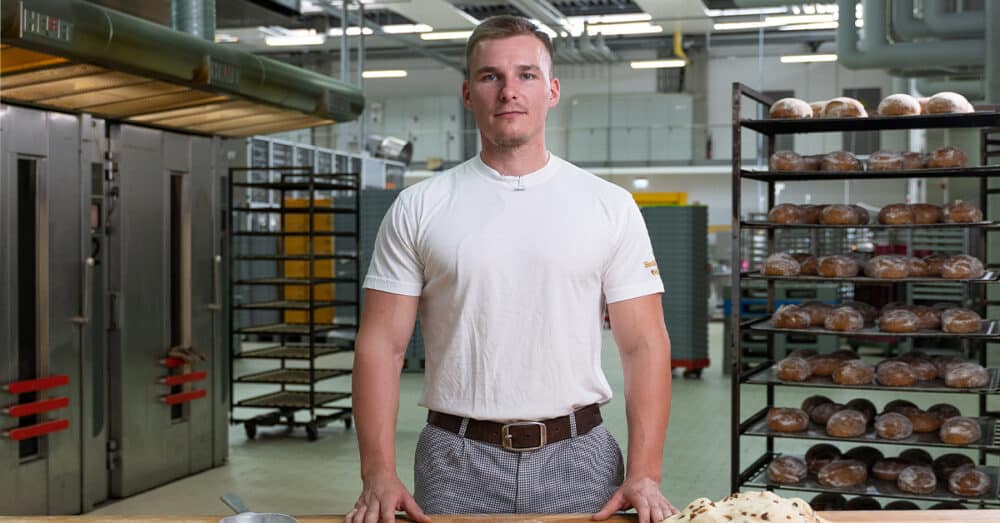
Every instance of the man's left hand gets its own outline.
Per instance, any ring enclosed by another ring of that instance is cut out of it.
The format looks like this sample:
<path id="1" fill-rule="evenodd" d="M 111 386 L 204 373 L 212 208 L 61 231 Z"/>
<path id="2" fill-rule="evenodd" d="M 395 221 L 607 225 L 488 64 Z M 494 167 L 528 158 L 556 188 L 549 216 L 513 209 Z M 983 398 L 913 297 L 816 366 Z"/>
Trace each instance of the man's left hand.
<path id="1" fill-rule="evenodd" d="M 600 511 L 592 517 L 596 521 L 606 520 L 615 513 L 634 507 L 638 513 L 638 523 L 658 523 L 679 511 L 663 496 L 659 489 L 659 483 L 649 478 L 626 478 L 624 482 Z"/>

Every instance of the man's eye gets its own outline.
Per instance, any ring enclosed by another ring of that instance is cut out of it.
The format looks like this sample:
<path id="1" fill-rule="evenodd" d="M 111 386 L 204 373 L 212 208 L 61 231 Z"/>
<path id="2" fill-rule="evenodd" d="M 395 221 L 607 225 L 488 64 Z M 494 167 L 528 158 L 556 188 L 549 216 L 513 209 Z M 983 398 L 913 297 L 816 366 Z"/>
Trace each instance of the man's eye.
<path id="1" fill-rule="evenodd" d="M 496 75 L 494 74 L 486 74 L 481 77 L 481 80 L 488 81 L 492 81 L 496 79 Z"/>
<path id="2" fill-rule="evenodd" d="M 522 73 L 522 79 L 528 80 L 535 79 L 536 77 L 537 76 L 533 73 Z"/>

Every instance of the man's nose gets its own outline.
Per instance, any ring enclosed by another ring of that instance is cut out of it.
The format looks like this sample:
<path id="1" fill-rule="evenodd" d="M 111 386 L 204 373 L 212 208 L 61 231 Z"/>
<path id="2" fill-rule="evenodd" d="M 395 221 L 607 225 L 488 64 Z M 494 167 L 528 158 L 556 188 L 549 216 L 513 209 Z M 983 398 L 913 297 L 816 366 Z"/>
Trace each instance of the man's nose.
<path id="1" fill-rule="evenodd" d="M 500 95 L 500 100 L 505 102 L 509 101 L 516 100 L 519 96 L 515 88 L 510 84 L 506 82 L 502 84 L 499 95 Z"/>

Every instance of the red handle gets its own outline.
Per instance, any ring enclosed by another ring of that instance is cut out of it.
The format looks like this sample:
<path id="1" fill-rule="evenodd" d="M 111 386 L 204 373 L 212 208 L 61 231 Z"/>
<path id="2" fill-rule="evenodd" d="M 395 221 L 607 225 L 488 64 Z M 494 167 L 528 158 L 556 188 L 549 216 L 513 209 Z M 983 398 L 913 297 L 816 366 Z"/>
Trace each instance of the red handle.
<path id="1" fill-rule="evenodd" d="M 48 377 L 15 382 L 2 386 L 4 390 L 12 394 L 19 394 L 48 389 L 60 386 L 66 385 L 70 382 L 68 375 L 58 375 Z"/>
<path id="2" fill-rule="evenodd" d="M 168 368 L 175 368 L 181 366 L 185 364 L 185 360 L 181 358 L 177 357 L 167 357 L 160 360 L 160 363 L 164 366 Z"/>
<path id="3" fill-rule="evenodd" d="M 69 397 L 59 397 L 59 398 L 16 405 L 2 409 L 5 414 L 12 417 L 21 417 L 50 411 L 67 407 L 69 404 Z"/>
<path id="4" fill-rule="evenodd" d="M 69 426 L 69 422 L 66 418 L 57 420 L 19 428 L 11 429 L 3 432 L 2 435 L 14 441 L 19 441 L 27 439 L 34 438 L 55 432 L 67 429 Z"/>
<path id="5" fill-rule="evenodd" d="M 198 371 L 192 373 L 162 377 L 159 381 L 164 385 L 173 386 L 191 382 L 199 381 L 205 379 L 207 375 L 207 371 Z"/>
<path id="6" fill-rule="evenodd" d="M 168 405 L 173 405 L 187 402 L 204 397 L 206 394 L 206 389 L 199 389 L 193 391 L 169 395 L 162 397 L 161 400 Z"/>

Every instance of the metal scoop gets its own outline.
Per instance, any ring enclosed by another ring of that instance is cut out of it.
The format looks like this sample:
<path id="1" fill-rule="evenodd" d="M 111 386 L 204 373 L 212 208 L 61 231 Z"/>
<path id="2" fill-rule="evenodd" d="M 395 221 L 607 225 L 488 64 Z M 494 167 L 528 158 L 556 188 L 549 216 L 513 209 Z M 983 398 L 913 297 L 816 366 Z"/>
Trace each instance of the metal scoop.
<path id="1" fill-rule="evenodd" d="M 299 523 L 294 517 L 288 515 L 275 513 L 260 513 L 250 512 L 244 502 L 238 495 L 231 493 L 225 493 L 220 499 L 238 515 L 221 518 L 220 523 Z"/>

